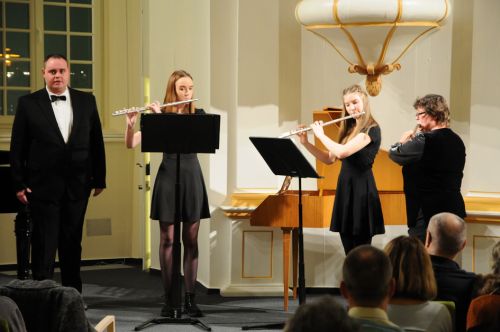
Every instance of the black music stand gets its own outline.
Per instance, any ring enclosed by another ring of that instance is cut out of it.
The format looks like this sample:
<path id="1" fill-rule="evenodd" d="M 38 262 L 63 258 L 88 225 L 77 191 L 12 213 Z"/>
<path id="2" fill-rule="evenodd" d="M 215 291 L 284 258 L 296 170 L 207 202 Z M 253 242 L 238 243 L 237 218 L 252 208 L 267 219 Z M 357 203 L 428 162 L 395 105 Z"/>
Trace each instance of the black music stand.
<path id="1" fill-rule="evenodd" d="M 220 116 L 212 114 L 185 114 L 165 113 L 163 114 L 142 114 L 141 119 L 142 145 L 141 152 L 177 153 L 176 166 L 175 203 L 175 213 L 172 272 L 171 294 L 174 311 L 174 317 L 170 318 L 166 317 L 153 318 L 135 327 L 135 331 L 141 330 L 151 325 L 164 324 L 186 324 L 195 325 L 207 331 L 212 329 L 197 319 L 189 318 L 182 318 L 181 294 L 182 282 L 180 277 L 181 255 L 180 228 L 180 153 L 214 153 L 219 147 Z"/>
<path id="2" fill-rule="evenodd" d="M 302 199 L 302 187 L 301 182 L 302 178 L 321 178 L 290 138 L 249 137 L 250 139 L 261 155 L 271 170 L 276 175 L 298 177 L 299 183 L 299 197 L 298 210 L 299 214 L 298 218 L 299 222 L 298 232 L 299 248 L 299 285 L 298 289 L 299 299 L 299 305 L 306 303 L 305 284 L 304 253 L 303 234 Z M 271 324 L 254 326 L 243 326 L 242 330 L 261 329 L 283 329 L 284 323 Z"/>

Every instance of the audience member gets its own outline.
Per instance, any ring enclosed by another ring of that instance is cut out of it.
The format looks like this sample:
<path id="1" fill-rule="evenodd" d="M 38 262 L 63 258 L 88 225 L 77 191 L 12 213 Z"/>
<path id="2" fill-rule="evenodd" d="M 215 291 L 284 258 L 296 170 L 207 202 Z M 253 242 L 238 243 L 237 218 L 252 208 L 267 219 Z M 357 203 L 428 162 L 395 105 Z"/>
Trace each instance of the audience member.
<path id="1" fill-rule="evenodd" d="M 393 276 L 395 280 L 395 293 L 391 299 L 387 310 L 390 320 L 406 330 L 418 330 L 430 332 L 433 331 L 451 332 L 453 330 L 452 325 L 451 316 L 448 310 L 443 304 L 430 301 L 437 296 L 437 288 L 431 261 L 430 257 L 421 241 L 417 237 L 399 236 L 388 243 L 385 248 L 385 252 L 389 256 L 393 269 Z"/>
<path id="2" fill-rule="evenodd" d="M 287 322 L 284 329 L 285 332 L 306 332 L 310 331 L 321 332 L 328 332 L 332 331 L 345 332 L 354 332 L 359 330 L 358 324 L 352 319 L 348 315 L 345 309 L 340 304 L 336 302 L 332 296 L 323 296 L 317 300 L 300 306 L 294 314 Z"/>
<path id="3" fill-rule="evenodd" d="M 340 287 L 341 294 L 347 299 L 349 309 L 348 314 L 360 324 L 360 331 L 404 331 L 388 319 L 386 311 L 389 301 L 393 294 L 395 287 L 394 278 L 392 278 L 392 265 L 387 255 L 381 250 L 369 245 L 362 245 L 350 251 L 345 260 L 342 271 L 343 277 Z"/>
<path id="4" fill-rule="evenodd" d="M 474 331 L 495 332 L 500 331 L 500 274 L 489 274 L 481 278 L 480 284 L 481 286 L 478 291 L 479 296 L 472 300 L 467 315 L 467 331 L 470 332 Z"/>
<path id="5" fill-rule="evenodd" d="M 498 275 L 500 275 L 500 241 L 497 241 L 492 250 L 492 273 Z"/>
<path id="6" fill-rule="evenodd" d="M 427 251 L 430 255 L 438 289 L 437 300 L 453 301 L 456 307 L 455 314 L 455 327 L 457 332 L 462 332 L 466 330 L 466 318 L 468 309 L 473 293 L 474 285 L 477 279 L 475 274 L 464 270 L 454 261 L 455 257 L 462 251 L 466 243 L 466 228 L 464 220 L 458 216 L 451 213 L 444 212 L 434 215 L 430 220 L 427 231 L 427 235 L 425 244 Z"/>
<path id="7" fill-rule="evenodd" d="M 3 320 L 5 322 L 9 332 L 27 332 L 26 327 L 24 322 L 23 317 L 17 305 L 11 298 L 4 296 L 0 296 L 0 320 Z"/>

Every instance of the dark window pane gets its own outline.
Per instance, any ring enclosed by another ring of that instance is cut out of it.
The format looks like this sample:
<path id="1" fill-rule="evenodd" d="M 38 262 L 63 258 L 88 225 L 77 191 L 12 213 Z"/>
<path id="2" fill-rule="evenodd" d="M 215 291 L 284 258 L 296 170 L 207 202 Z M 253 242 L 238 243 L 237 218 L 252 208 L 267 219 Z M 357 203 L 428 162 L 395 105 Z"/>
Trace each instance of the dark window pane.
<path id="1" fill-rule="evenodd" d="M 91 4 L 92 2 L 92 0 L 70 0 L 70 3 L 86 4 Z"/>
<path id="2" fill-rule="evenodd" d="M 7 115 L 15 115 L 15 113 L 17 106 L 19 97 L 26 95 L 30 93 L 30 91 L 26 90 L 10 90 L 8 91 L 7 92 Z"/>
<path id="3" fill-rule="evenodd" d="M 0 5 L 0 27 L 3 27 L 3 6 Z M 1 111 L 0 114 L 2 114 Z M 3 103 L 2 104 L 3 106 Z"/>
<path id="4" fill-rule="evenodd" d="M 6 3 L 6 28 L 12 28 L 29 29 L 29 5 L 27 4 L 10 3 Z"/>
<path id="5" fill-rule="evenodd" d="M 30 63 L 26 61 L 13 61 L 10 65 L 6 67 L 7 85 L 9 86 L 13 86 L 30 87 Z"/>
<path id="6" fill-rule="evenodd" d="M 64 3 L 67 1 L 65 0 L 47 0 L 44 2 L 53 2 L 60 3 Z"/>
<path id="7" fill-rule="evenodd" d="M 76 88 L 92 89 L 92 65 L 88 64 L 71 64 L 70 73 L 71 77 L 70 81 L 71 83 L 71 87 Z"/>
<path id="8" fill-rule="evenodd" d="M 66 8 L 62 6 L 54 6 L 44 5 L 44 30 L 55 31 L 66 31 Z"/>
<path id="9" fill-rule="evenodd" d="M 12 57 L 25 57 L 30 58 L 29 41 L 29 32 L 7 32 L 6 35 L 6 54 L 10 53 Z M 7 53 L 7 48 L 11 49 Z"/>
<path id="10" fill-rule="evenodd" d="M 67 47 L 66 36 L 64 35 L 54 35 L 46 34 L 44 38 L 44 57 L 45 57 L 50 54 L 61 54 L 67 57 Z"/>
<path id="11" fill-rule="evenodd" d="M 92 32 L 92 10 L 89 8 L 81 8 L 72 7 L 70 10 L 70 32 Z"/>
<path id="12" fill-rule="evenodd" d="M 71 50 L 70 54 L 72 60 L 92 60 L 92 37 L 88 36 L 71 36 L 70 39 L 70 50 Z"/>

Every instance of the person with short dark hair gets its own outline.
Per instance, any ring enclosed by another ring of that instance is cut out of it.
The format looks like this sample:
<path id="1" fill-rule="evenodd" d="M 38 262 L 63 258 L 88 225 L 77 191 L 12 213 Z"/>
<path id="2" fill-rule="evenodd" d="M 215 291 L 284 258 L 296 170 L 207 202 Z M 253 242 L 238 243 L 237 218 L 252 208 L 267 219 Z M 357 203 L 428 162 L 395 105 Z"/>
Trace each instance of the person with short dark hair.
<path id="1" fill-rule="evenodd" d="M 381 250 L 369 245 L 362 245 L 349 252 L 344 262 L 342 272 L 343 279 L 340 286 L 341 293 L 347 300 L 349 308 L 348 314 L 358 322 L 361 326 L 360 331 L 403 331 L 397 325 L 390 321 L 386 313 L 388 304 L 390 299 L 394 293 L 395 287 L 394 279 L 392 276 L 392 265 L 387 255 Z"/>
<path id="2" fill-rule="evenodd" d="M 29 204 L 30 213 L 33 224 L 32 241 L 32 265 L 33 278 L 37 280 L 53 279 L 55 259 L 57 251 L 61 272 L 61 281 L 64 286 L 75 287 L 81 294 L 82 286 L 80 272 L 81 254 L 82 250 L 81 243 L 84 219 L 90 195 L 93 188 L 93 197 L 98 195 L 106 188 L 105 177 L 106 173 L 104 141 L 95 97 L 90 93 L 80 91 L 69 87 L 70 73 L 68 61 L 63 55 L 53 54 L 47 56 L 44 62 L 43 75 L 46 87 L 19 99 L 12 129 L 10 152 L 13 183 L 18 200 L 24 204 Z"/>
<path id="3" fill-rule="evenodd" d="M 352 319 L 348 315 L 345 309 L 331 296 L 327 295 L 305 304 L 300 305 L 295 313 L 287 322 L 284 329 L 285 332 L 307 332 L 311 331 L 320 332 L 329 332 L 333 331 L 344 332 L 355 332 L 359 330 L 358 324 Z"/>
<path id="4" fill-rule="evenodd" d="M 427 251 L 430 255 L 438 289 L 437 300 L 452 301 L 455 303 L 455 327 L 457 332 L 465 331 L 466 327 L 466 318 L 469 305 L 474 292 L 474 288 L 477 278 L 475 274 L 462 269 L 454 260 L 458 254 L 462 251 L 466 244 L 466 228 L 465 221 L 457 215 L 445 212 L 437 214 L 431 218 L 427 230 L 427 235 L 425 245 Z"/>
<path id="5" fill-rule="evenodd" d="M 408 232 L 410 236 L 416 236 L 423 242 L 425 241 L 426 229 L 431 217 L 439 212 L 450 212 L 464 218 L 466 214 L 464 201 L 461 192 L 461 186 L 466 156 L 465 146 L 461 138 L 450 129 L 450 111 L 444 97 L 434 94 L 430 94 L 417 99 L 413 105 L 416 111 L 417 128 L 404 133 L 398 142 L 392 145 L 389 151 L 389 157 L 403 167 L 404 188 L 406 200 L 407 223 L 409 228 Z"/>

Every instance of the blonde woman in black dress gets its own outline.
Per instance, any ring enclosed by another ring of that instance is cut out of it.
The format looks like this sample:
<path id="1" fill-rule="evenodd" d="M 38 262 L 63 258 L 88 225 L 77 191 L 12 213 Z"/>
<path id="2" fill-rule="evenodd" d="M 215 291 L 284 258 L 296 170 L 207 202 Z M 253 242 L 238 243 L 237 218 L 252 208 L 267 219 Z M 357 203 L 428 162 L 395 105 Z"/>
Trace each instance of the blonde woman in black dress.
<path id="1" fill-rule="evenodd" d="M 330 230 L 334 232 L 339 232 L 345 253 L 362 244 L 371 244 L 372 236 L 385 233 L 382 211 L 378 193 L 372 171 L 372 166 L 381 142 L 381 135 L 380 128 L 371 114 L 367 93 L 358 85 L 354 85 L 343 90 L 343 108 L 342 117 L 365 112 L 353 118 L 341 122 L 338 143 L 326 136 L 323 130 L 322 121 L 318 121 L 311 125 L 314 134 L 327 149 L 323 150 L 310 143 L 305 132 L 298 135 L 301 142 L 309 152 L 321 161 L 327 164 L 331 164 L 337 160 L 342 160 L 342 165 L 338 180 Z"/>
<path id="2" fill-rule="evenodd" d="M 197 155 L 193 154 L 180 154 L 180 189 L 181 209 L 180 213 L 182 225 L 182 240 L 184 249 L 183 266 L 185 290 L 184 309 L 185 313 L 192 317 L 199 317 L 203 314 L 194 301 L 194 295 L 198 266 L 198 246 L 197 241 L 200 219 L 210 218 L 208 199 L 203 177 Z M 172 253 L 174 232 L 175 198 L 176 154 L 164 154 L 163 159 L 158 171 L 153 191 L 151 207 L 151 219 L 160 221 L 160 239 L 159 254 L 162 278 L 166 300 L 161 312 L 162 316 L 173 317 L 174 313 L 170 294 L 172 278 Z M 167 86 L 164 103 L 188 100 L 193 99 L 193 80 L 190 74 L 182 70 L 176 70 L 170 77 Z M 154 103 L 147 106 L 155 113 L 167 112 L 178 113 L 205 114 L 204 109 L 196 109 L 193 102 L 160 109 L 159 103 Z M 132 148 L 138 145 L 141 141 L 142 136 L 140 131 L 134 132 L 134 127 L 139 113 L 127 113 L 126 146 Z"/>

